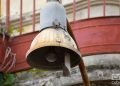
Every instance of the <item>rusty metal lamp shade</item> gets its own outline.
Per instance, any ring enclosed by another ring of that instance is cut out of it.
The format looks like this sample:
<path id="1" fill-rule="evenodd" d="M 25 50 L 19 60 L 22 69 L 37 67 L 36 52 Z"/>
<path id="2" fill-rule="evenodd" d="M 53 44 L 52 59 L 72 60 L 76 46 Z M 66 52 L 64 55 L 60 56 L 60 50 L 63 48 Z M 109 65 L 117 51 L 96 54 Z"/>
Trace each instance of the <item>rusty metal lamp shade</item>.
<path id="1" fill-rule="evenodd" d="M 65 53 L 69 53 L 71 58 L 71 67 L 73 67 L 77 65 L 78 63 L 79 65 L 80 56 L 79 51 L 77 49 L 75 44 L 73 40 L 68 33 L 61 29 L 57 29 L 57 30 L 52 28 L 48 28 L 50 29 L 47 29 L 38 34 L 33 41 L 27 55 L 27 62 L 33 67 L 41 69 L 52 70 L 57 70 L 62 69 L 62 65 L 64 65 L 64 61 Z"/>
<path id="2" fill-rule="evenodd" d="M 66 53 L 69 54 L 70 60 L 70 66 L 73 67 L 79 64 L 80 60 L 80 54 L 74 41 L 70 35 L 69 34 L 67 30 L 67 22 L 66 13 L 64 7 L 57 1 L 53 1 L 55 0 L 48 2 L 46 6 L 42 9 L 41 8 L 40 17 L 40 32 L 34 39 L 30 47 L 30 48 L 27 53 L 27 61 L 30 66 L 36 68 L 47 70 L 58 70 L 63 69 L 63 66 L 65 62 L 65 55 Z"/>

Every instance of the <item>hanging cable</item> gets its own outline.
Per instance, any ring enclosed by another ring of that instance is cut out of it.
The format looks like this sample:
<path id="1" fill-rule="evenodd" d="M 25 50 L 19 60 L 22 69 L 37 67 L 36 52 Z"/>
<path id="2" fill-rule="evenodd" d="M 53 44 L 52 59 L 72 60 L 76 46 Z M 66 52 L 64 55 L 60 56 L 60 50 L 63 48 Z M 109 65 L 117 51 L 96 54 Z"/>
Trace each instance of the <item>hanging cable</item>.
<path id="1" fill-rule="evenodd" d="M 16 54 L 13 53 L 10 54 L 10 60 L 7 63 L 1 70 L 1 71 L 5 71 L 6 73 L 9 72 L 13 68 L 15 67 L 15 63 L 16 63 Z M 5 70 L 6 70 L 6 71 Z"/>
<path id="2" fill-rule="evenodd" d="M 0 72 L 1 70 L 4 66 L 7 60 L 8 59 L 11 52 L 11 48 L 9 47 L 8 46 L 5 52 L 5 56 L 1 66 L 0 67 Z"/>
<path id="3" fill-rule="evenodd" d="M 7 62 L 1 69 L 1 71 L 5 70 L 10 64 L 12 60 L 10 56 L 9 60 L 10 58 L 9 62 L 8 60 Z"/>
<path id="4" fill-rule="evenodd" d="M 15 67 L 16 59 L 16 54 L 12 53 L 11 54 L 12 59 L 11 66 L 5 71 L 8 72 L 13 68 Z"/>
<path id="5" fill-rule="evenodd" d="M 2 28 L 1 30 L 2 34 L 2 39 L 4 43 L 5 40 L 5 29 Z"/>
<path id="6" fill-rule="evenodd" d="M 2 68 L 3 66 L 4 68 L 5 63 L 8 58 L 11 51 L 11 48 L 9 47 L 6 48 L 5 41 L 5 32 L 4 34 L 5 30 L 2 31 L 3 37 L 3 43 L 5 44 L 3 44 L 6 49 L 5 54 L 5 56 L 2 63 L 0 67 L 0 72 Z M 6 25 L 6 29 L 8 33 L 10 26 L 10 0 L 6 0 L 6 23 L 5 21 Z"/>
<path id="7" fill-rule="evenodd" d="M 7 58 L 10 54 L 11 52 L 11 48 L 9 46 L 6 50 L 5 54 L 5 58 Z"/>
<path id="8" fill-rule="evenodd" d="M 5 34 L 6 33 L 2 32 L 2 37 L 3 35 L 2 39 L 4 42 L 5 38 Z"/>
<path id="9" fill-rule="evenodd" d="M 6 50 L 4 60 L 0 68 L 0 71 L 5 71 L 5 69 L 7 73 L 8 72 L 14 67 L 15 67 L 16 59 L 16 54 L 15 54 L 11 52 L 11 48 L 9 46 Z M 9 58 L 9 59 L 8 60 L 8 58 Z M 7 63 L 6 64 L 6 62 L 7 62 Z M 10 66 L 10 67 L 9 68 L 9 66 Z"/>
<path id="10" fill-rule="evenodd" d="M 1 62 L 0 71 L 6 70 L 4 69 L 10 70 L 13 66 L 13 62 L 14 64 L 16 59 L 15 56 L 17 55 L 13 54 L 12 55 L 11 49 L 6 43 L 5 38 L 6 34 L 5 36 L 6 31 L 7 31 L 8 32 L 10 28 L 10 0 L 6 0 L 6 23 L 5 21 L 6 25 L 6 29 L 7 30 L 3 29 L 0 31 L 2 31 L 3 41 L 3 46 L 5 49 L 5 55 L 3 59 L 3 60 L 2 64 Z M 7 66 L 12 65 L 9 67 Z M 7 69 L 7 68 L 8 68 L 9 69 Z"/>
<path id="11" fill-rule="evenodd" d="M 9 46 L 6 50 L 4 60 L 2 65 L 0 69 L 0 71 L 3 71 L 10 63 L 10 61 L 6 64 L 7 59 L 11 57 L 9 57 L 11 53 L 11 48 Z"/>

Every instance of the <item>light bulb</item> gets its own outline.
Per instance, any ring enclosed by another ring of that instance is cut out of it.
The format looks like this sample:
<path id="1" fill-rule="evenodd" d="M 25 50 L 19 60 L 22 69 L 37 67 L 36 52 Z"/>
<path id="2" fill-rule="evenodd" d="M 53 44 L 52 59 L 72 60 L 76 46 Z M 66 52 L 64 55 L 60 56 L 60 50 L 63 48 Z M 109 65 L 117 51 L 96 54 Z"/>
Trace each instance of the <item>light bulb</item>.
<path id="1" fill-rule="evenodd" d="M 54 53 L 50 53 L 46 56 L 46 60 L 49 62 L 55 62 L 56 60 L 56 55 Z"/>

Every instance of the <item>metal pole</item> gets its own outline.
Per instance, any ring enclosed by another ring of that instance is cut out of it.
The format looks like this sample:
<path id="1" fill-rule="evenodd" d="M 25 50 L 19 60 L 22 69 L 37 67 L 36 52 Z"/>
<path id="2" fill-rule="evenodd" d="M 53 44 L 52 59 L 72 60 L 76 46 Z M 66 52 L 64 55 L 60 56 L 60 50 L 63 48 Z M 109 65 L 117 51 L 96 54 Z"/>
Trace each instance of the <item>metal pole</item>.
<path id="1" fill-rule="evenodd" d="M 90 86 L 90 84 L 87 73 L 86 68 L 84 64 L 84 62 L 81 56 L 80 65 L 79 63 L 79 68 L 81 72 L 82 77 L 84 84 L 84 86 Z M 77 1 L 73 0 L 73 20 L 75 24 L 76 16 L 76 2 Z M 70 26 L 67 20 L 68 31 L 75 41 L 77 45 L 78 48 L 78 45 L 76 41 Z"/>
<path id="2" fill-rule="evenodd" d="M 103 0 L 103 15 L 105 18 L 106 14 L 106 0 Z"/>
<path id="3" fill-rule="evenodd" d="M 88 0 L 88 18 L 90 18 L 90 0 Z"/>
<path id="4" fill-rule="evenodd" d="M 7 32 L 9 30 L 10 26 L 10 0 L 6 0 L 6 26 Z"/>
<path id="5" fill-rule="evenodd" d="M 81 72 L 82 77 L 84 85 L 85 86 L 90 86 L 89 78 L 88 77 L 85 65 L 83 60 L 81 56 L 80 65 L 79 63 L 79 68 Z M 68 22 L 68 19 L 67 21 L 67 26 L 69 34 L 71 35 L 75 42 L 78 48 L 78 46 L 77 41 L 76 41 L 71 28 Z"/>
<path id="6" fill-rule="evenodd" d="M 119 16 L 120 14 L 120 0 L 118 1 L 119 5 Z"/>
<path id="7" fill-rule="evenodd" d="M 59 0 L 61 4 L 62 4 L 62 0 Z"/>
<path id="8" fill-rule="evenodd" d="M 21 0 L 20 1 L 20 36 L 22 33 L 22 7 L 23 3 L 22 5 L 23 1 Z"/>
<path id="9" fill-rule="evenodd" d="M 36 10 L 35 5 L 36 0 L 33 0 L 33 33 L 35 30 L 35 8 Z"/>
<path id="10" fill-rule="evenodd" d="M 89 78 L 88 77 L 87 72 L 83 59 L 80 60 L 79 68 L 81 72 L 82 77 L 84 84 L 84 86 L 90 86 Z M 81 58 L 82 58 L 82 57 L 81 56 Z"/>
<path id="11" fill-rule="evenodd" d="M 1 0 L 0 1 L 0 18 L 1 16 Z"/>
<path id="12" fill-rule="evenodd" d="M 76 0 L 73 0 L 73 21 L 77 20 L 76 19 Z"/>

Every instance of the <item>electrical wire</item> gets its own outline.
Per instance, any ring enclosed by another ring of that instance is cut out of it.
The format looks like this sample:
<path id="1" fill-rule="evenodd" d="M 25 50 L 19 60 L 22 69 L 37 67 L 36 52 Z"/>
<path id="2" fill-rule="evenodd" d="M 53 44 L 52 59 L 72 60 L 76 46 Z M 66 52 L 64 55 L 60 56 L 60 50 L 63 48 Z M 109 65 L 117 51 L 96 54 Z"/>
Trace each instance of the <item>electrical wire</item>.
<path id="1" fill-rule="evenodd" d="M 15 67 L 16 59 L 16 54 L 12 53 L 11 55 L 12 59 L 13 57 L 11 65 L 6 71 L 7 72 L 8 72 L 13 68 Z"/>
<path id="2" fill-rule="evenodd" d="M 5 56 L 1 66 L 0 67 L 0 72 L 1 70 L 5 64 L 7 60 L 8 59 L 11 52 L 11 48 L 9 47 L 7 47 L 5 52 Z"/>
<path id="3" fill-rule="evenodd" d="M 16 54 L 15 54 L 11 52 L 11 48 L 9 46 L 6 50 L 4 60 L 1 66 L 0 67 L 0 71 L 5 71 L 5 69 L 7 73 L 8 72 L 14 67 L 15 67 L 16 59 Z M 7 62 L 7 63 L 6 64 L 6 62 Z M 9 66 L 10 66 L 10 67 L 9 68 Z"/>

